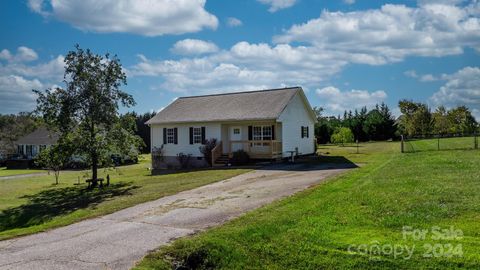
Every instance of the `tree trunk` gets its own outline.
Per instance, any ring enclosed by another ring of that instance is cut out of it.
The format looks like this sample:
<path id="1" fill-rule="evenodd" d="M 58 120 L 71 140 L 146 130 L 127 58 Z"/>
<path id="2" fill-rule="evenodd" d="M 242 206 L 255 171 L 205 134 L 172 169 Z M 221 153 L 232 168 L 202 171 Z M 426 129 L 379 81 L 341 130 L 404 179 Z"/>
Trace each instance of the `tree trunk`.
<path id="1" fill-rule="evenodd" d="M 97 184 L 97 178 L 98 160 L 96 153 L 92 154 L 92 187 L 95 187 Z"/>
<path id="2" fill-rule="evenodd" d="M 56 185 L 60 184 L 59 183 L 58 179 L 59 181 L 59 177 L 60 171 L 59 170 L 55 171 L 55 173 Z"/>
<path id="3" fill-rule="evenodd" d="M 96 187 L 97 183 L 97 178 L 98 161 L 98 157 L 97 152 L 95 148 L 92 148 L 91 154 L 92 166 L 92 180 L 91 185 L 92 183 L 92 188 Z M 93 119 L 91 125 L 90 129 L 90 133 L 92 146 L 96 145 L 95 144 L 95 127 L 93 121 Z"/>

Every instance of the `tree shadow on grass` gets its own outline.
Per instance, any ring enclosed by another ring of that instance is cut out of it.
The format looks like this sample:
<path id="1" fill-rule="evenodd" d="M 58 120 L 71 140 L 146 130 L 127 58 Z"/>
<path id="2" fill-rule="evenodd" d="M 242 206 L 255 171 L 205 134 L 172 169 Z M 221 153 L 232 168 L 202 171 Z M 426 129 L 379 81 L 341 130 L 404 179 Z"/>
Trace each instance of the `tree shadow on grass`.
<path id="1" fill-rule="evenodd" d="M 104 201 L 120 196 L 131 195 L 131 190 L 138 188 L 138 186 L 133 186 L 132 183 L 121 183 L 112 184 L 107 187 L 91 189 L 86 189 L 82 187 L 73 187 L 57 188 L 45 190 L 33 195 L 27 195 L 20 197 L 28 200 L 28 202 L 17 207 L 6 209 L 0 213 L 0 231 L 3 231 L 16 228 L 22 228 L 42 224 L 58 216 L 64 215 L 75 211 L 96 205 Z"/>

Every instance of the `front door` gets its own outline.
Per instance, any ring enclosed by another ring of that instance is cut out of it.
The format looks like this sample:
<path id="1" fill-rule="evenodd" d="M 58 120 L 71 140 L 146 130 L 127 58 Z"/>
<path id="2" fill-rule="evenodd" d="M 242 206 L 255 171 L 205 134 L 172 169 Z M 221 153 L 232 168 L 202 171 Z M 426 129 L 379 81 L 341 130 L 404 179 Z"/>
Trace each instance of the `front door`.
<path id="1" fill-rule="evenodd" d="M 233 141 L 241 141 L 242 139 L 242 134 L 241 127 L 239 126 L 233 126 L 231 127 L 230 128 L 230 140 Z M 231 146 L 232 147 L 231 152 L 234 152 L 238 150 L 242 150 L 243 148 L 243 143 L 232 143 Z"/>

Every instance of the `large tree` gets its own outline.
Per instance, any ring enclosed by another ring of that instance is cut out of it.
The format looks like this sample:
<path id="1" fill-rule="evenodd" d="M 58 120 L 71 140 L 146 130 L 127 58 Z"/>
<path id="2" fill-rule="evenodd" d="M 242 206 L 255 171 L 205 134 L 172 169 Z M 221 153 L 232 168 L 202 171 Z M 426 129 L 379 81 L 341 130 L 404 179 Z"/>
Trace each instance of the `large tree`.
<path id="1" fill-rule="evenodd" d="M 475 119 L 469 109 L 465 106 L 459 106 L 448 111 L 447 116 L 448 119 L 451 124 L 450 128 L 450 132 L 455 133 L 462 133 L 466 134 L 475 132 L 477 127 L 477 123 Z"/>
<path id="2" fill-rule="evenodd" d="M 97 167 L 104 165 L 110 161 L 110 156 L 113 151 L 128 151 L 132 149 L 121 149 L 126 145 L 126 141 L 136 141 L 132 132 L 122 127 L 118 111 L 120 106 L 129 107 L 135 105 L 133 97 L 120 89 L 121 86 L 126 85 L 126 77 L 119 60 L 116 56 L 111 57 L 108 53 L 104 56 L 93 53 L 89 49 L 83 50 L 77 45 L 75 50 L 69 52 L 65 58 L 65 69 L 64 78 L 65 88 L 48 89 L 44 92 L 33 90 L 38 95 L 36 111 L 42 115 L 45 122 L 52 129 L 59 132 L 61 137 L 74 136 L 76 154 L 85 157 L 92 170 L 92 181 L 95 186 L 97 179 Z"/>
<path id="3" fill-rule="evenodd" d="M 407 100 L 401 100 L 399 103 L 399 107 L 403 117 L 401 118 L 403 127 L 408 135 L 426 135 L 431 133 L 433 128 L 432 113 L 431 115 L 430 109 L 427 105 L 423 103 L 419 103 Z"/>
<path id="4" fill-rule="evenodd" d="M 136 134 L 141 137 L 144 143 L 144 145 L 141 149 L 142 153 L 150 153 L 151 146 L 150 131 L 150 127 L 144 123 L 148 121 L 148 120 L 154 117 L 156 113 L 152 112 L 146 112 L 148 113 L 140 114 L 136 115 L 138 114 L 132 113 L 135 115 L 136 129 Z"/>
<path id="5" fill-rule="evenodd" d="M 449 129 L 451 128 L 452 124 L 448 116 L 448 112 L 444 106 L 439 106 L 432 115 L 434 124 L 434 132 L 437 134 L 444 135 L 448 133 L 449 133 Z"/>

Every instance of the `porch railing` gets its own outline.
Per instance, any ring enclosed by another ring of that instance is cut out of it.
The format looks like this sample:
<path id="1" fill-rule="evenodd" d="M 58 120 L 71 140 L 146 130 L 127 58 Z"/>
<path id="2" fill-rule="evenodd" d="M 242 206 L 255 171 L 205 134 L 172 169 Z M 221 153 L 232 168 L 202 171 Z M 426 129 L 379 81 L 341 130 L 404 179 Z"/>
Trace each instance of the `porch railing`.
<path id="1" fill-rule="evenodd" d="M 234 140 L 229 142 L 230 152 L 229 156 L 231 157 L 232 153 L 237 149 L 242 149 L 248 153 L 251 158 L 274 158 L 281 157 L 282 153 L 282 141 L 276 140 Z"/>
<path id="2" fill-rule="evenodd" d="M 222 141 L 219 141 L 217 145 L 212 149 L 211 154 L 211 163 L 212 165 L 216 163 L 214 162 L 222 155 L 223 151 Z"/>

